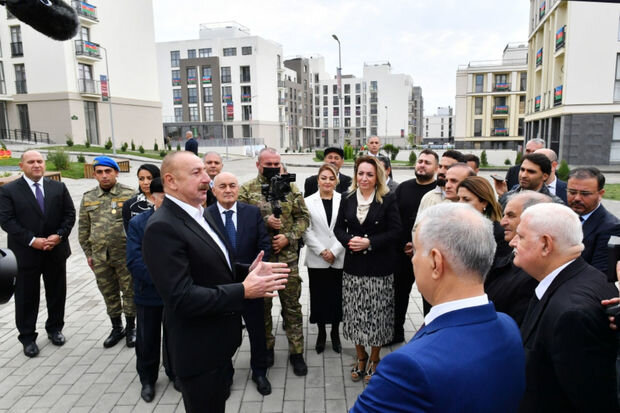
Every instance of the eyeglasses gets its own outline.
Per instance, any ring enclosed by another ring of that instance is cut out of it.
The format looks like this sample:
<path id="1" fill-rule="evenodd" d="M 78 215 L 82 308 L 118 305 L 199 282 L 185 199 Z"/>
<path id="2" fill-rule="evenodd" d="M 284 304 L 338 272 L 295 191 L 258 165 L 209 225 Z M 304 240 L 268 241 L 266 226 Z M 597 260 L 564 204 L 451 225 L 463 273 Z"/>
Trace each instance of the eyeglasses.
<path id="1" fill-rule="evenodd" d="M 571 196 L 575 196 L 578 194 L 583 197 L 588 197 L 598 193 L 599 192 L 581 191 L 573 189 L 567 189 L 567 193 L 571 195 Z"/>

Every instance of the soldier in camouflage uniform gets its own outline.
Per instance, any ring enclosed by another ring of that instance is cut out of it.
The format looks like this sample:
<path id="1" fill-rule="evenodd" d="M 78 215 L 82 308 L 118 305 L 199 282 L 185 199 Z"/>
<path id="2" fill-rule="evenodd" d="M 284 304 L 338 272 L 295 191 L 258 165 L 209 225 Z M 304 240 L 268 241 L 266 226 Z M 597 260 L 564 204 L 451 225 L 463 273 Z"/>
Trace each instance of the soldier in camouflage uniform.
<path id="1" fill-rule="evenodd" d="M 287 196 L 285 202 L 281 202 L 282 212 L 280 219 L 273 216 L 271 205 L 262 194 L 261 185 L 269 183 L 271 177 L 280 173 L 280 155 L 273 148 L 264 148 L 259 155 L 257 166 L 259 173 L 256 178 L 244 184 L 239 190 L 239 201 L 259 207 L 267 228 L 272 238 L 273 253 L 270 258 L 270 262 L 285 262 L 291 270 L 286 288 L 279 293 L 286 333 L 289 343 L 289 358 L 296 375 L 302 376 L 307 374 L 307 367 L 303 358 L 303 338 L 301 305 L 299 301 L 301 293 L 301 281 L 298 268 L 298 243 L 309 224 L 309 214 L 302 195 L 294 184 L 291 184 L 291 191 Z M 265 324 L 269 366 L 273 365 L 275 338 L 272 331 L 273 327 L 271 314 L 272 304 L 272 298 L 265 298 Z"/>
<path id="2" fill-rule="evenodd" d="M 122 205 L 133 196 L 135 191 L 131 188 L 117 182 L 119 167 L 113 159 L 105 156 L 99 156 L 93 161 L 94 173 L 99 185 L 83 195 L 79 215 L 79 242 L 96 277 L 98 287 L 103 296 L 112 324 L 112 331 L 103 344 L 106 349 L 113 346 L 126 336 L 127 347 L 134 347 L 136 338 L 135 325 L 135 309 L 131 276 L 126 266 L 126 239 L 122 217 Z M 121 315 L 124 311 L 128 329 L 123 329 Z"/>

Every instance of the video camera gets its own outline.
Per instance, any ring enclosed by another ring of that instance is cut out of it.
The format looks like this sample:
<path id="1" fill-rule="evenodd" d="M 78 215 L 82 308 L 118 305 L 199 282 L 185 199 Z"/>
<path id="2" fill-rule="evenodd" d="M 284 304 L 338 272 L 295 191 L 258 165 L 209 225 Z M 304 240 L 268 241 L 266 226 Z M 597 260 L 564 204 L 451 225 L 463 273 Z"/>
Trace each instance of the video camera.
<path id="1" fill-rule="evenodd" d="M 288 174 L 279 174 L 272 177 L 269 184 L 261 184 L 261 190 L 263 195 L 267 201 L 271 203 L 274 216 L 277 218 L 281 217 L 282 209 L 279 202 L 286 202 L 286 196 L 291 192 L 291 188 L 290 184 L 296 181 L 296 174 L 286 173 Z"/>
<path id="2" fill-rule="evenodd" d="M 0 248 L 0 304 L 4 304 L 8 302 L 13 295 L 15 287 L 15 281 L 18 271 L 17 260 L 12 250 Z"/>

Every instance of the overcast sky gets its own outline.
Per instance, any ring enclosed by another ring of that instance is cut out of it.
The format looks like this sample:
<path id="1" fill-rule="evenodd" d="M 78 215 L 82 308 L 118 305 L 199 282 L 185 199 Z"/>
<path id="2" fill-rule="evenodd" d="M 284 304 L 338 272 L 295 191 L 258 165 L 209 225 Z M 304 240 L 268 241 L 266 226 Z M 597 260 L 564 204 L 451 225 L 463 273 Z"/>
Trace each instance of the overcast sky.
<path id="1" fill-rule="evenodd" d="M 426 116 L 434 114 L 438 106 L 454 106 L 455 86 L 455 73 L 458 65 L 471 61 L 499 59 L 506 43 L 527 40 L 529 0 L 358 0 L 354 1 L 312 0 L 241 0 L 218 1 L 198 0 L 154 0 L 155 35 L 157 42 L 198 38 L 199 23 L 235 21 L 249 28 L 253 34 L 282 44 L 284 57 L 315 54 L 325 56 L 326 70 L 335 75 L 338 62 L 338 46 L 331 36 L 334 32 L 341 39 L 343 73 L 361 76 L 364 62 L 390 61 L 393 73 L 405 73 L 411 75 L 415 85 L 422 86 Z"/>

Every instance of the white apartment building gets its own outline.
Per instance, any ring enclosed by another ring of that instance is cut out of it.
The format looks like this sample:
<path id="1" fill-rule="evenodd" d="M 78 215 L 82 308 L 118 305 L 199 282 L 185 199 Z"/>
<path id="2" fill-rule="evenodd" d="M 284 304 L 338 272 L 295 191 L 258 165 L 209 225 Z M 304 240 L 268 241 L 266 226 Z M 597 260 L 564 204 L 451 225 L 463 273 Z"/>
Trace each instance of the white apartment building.
<path id="1" fill-rule="evenodd" d="M 282 47 L 278 43 L 250 34 L 249 29 L 235 22 L 201 24 L 198 39 L 157 43 L 157 66 L 159 70 L 159 88 L 161 92 L 164 134 L 174 139 L 184 139 L 185 131 L 192 130 L 197 137 L 208 140 L 207 144 L 211 146 L 223 145 L 223 139 L 228 139 L 230 145 L 264 144 L 280 148 L 290 147 L 285 115 L 286 105 L 285 68 L 282 61 Z"/>
<path id="2" fill-rule="evenodd" d="M 456 75 L 454 142 L 457 149 L 517 149 L 523 142 L 527 75 L 527 43 L 508 43 L 503 52 L 502 59 L 497 61 L 475 61 L 459 66 Z"/>
<path id="3" fill-rule="evenodd" d="M 414 86 L 411 76 L 404 74 L 393 74 L 389 62 L 371 63 L 364 63 L 362 79 L 349 75 L 342 75 L 343 114 L 340 114 L 337 79 L 325 71 L 323 58 L 319 56 L 309 58 L 314 97 L 315 146 L 326 146 L 338 143 L 340 123 L 343 122 L 345 140 L 349 140 L 355 146 L 362 146 L 369 136 L 380 136 L 383 142 L 403 146 L 407 144 L 407 136 L 413 132 L 414 110 L 418 108 L 418 104 L 414 105 Z M 418 92 L 421 107 L 421 88 Z"/>
<path id="4" fill-rule="evenodd" d="M 620 162 L 620 4 L 608 3 L 549 0 L 530 0 L 528 79 L 525 130 L 526 139 L 541 138 L 564 159 L 571 165 L 604 165 Z"/>
<path id="5" fill-rule="evenodd" d="M 452 143 L 453 139 L 453 108 L 449 106 L 447 107 L 438 107 L 435 115 L 424 117 L 423 143 L 428 144 L 439 144 Z"/>
<path id="6" fill-rule="evenodd" d="M 79 16 L 81 26 L 78 35 L 72 40 L 61 42 L 47 38 L 1 9 L 0 18 L 0 139 L 35 141 L 45 141 L 64 144 L 69 136 L 77 143 L 103 144 L 114 134 L 116 145 L 133 140 L 136 144 L 153 145 L 155 140 L 162 141 L 161 114 L 156 69 L 152 2 L 148 0 L 136 0 L 129 2 L 108 2 L 88 0 L 92 2 L 71 1 Z M 100 80 L 102 75 L 107 77 L 108 100 L 104 101 Z M 112 134 L 110 114 L 111 105 L 114 129 Z"/>

